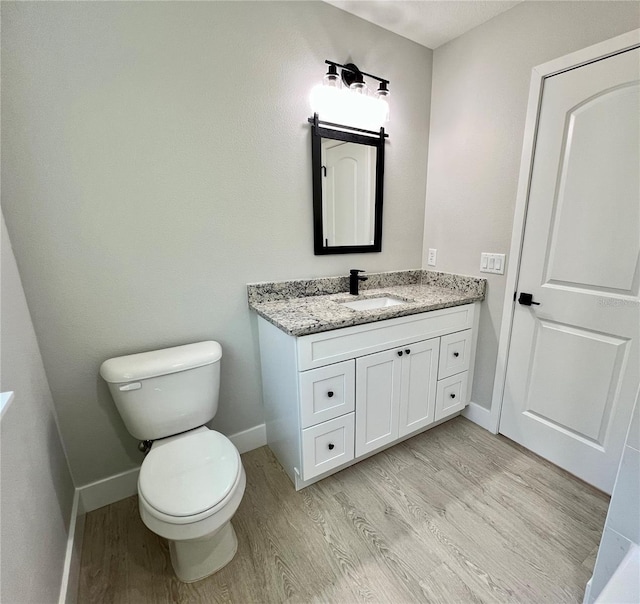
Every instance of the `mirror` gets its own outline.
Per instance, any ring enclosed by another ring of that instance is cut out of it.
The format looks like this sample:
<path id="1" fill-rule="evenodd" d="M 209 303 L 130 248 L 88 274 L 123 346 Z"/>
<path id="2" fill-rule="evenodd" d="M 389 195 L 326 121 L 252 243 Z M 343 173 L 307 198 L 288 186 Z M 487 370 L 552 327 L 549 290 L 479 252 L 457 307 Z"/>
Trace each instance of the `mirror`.
<path id="1" fill-rule="evenodd" d="M 316 116 L 309 120 L 312 124 L 313 203 L 314 213 L 314 251 L 315 255 L 350 253 L 381 252 L 384 155 L 384 144 L 385 134 L 383 128 L 379 133 L 356 129 L 336 130 L 322 127 Z"/>

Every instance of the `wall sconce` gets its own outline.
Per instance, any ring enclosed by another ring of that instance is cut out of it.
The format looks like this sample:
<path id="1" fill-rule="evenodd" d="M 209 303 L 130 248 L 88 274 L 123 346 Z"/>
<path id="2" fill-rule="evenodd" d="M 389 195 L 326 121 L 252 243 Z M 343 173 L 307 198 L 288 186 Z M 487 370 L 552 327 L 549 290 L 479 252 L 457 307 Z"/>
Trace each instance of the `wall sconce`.
<path id="1" fill-rule="evenodd" d="M 372 131 L 377 131 L 385 125 L 389 118 L 389 81 L 374 75 L 363 72 L 353 63 L 343 65 L 326 59 L 325 63 L 329 66 L 322 83 L 315 86 L 311 92 L 310 99 L 312 111 L 319 116 L 322 121 L 339 125 L 349 126 Z M 365 81 L 365 76 L 379 82 L 377 92 L 372 94 Z M 342 73 L 337 73 L 340 68 Z"/>

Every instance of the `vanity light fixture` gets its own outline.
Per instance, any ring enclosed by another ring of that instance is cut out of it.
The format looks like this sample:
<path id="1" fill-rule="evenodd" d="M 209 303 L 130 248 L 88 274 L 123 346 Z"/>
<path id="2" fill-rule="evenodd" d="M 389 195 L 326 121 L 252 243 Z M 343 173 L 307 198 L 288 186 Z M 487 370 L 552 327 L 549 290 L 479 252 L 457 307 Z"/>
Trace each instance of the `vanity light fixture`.
<path id="1" fill-rule="evenodd" d="M 332 123 L 376 132 L 385 125 L 389 118 L 389 81 L 369 73 L 363 72 L 353 63 L 341 64 L 327 60 L 324 62 L 329 66 L 322 83 L 314 87 L 310 96 L 312 110 L 324 123 Z M 378 82 L 378 89 L 375 95 L 371 93 L 365 81 L 365 76 Z M 337 69 L 341 70 L 340 76 Z"/>

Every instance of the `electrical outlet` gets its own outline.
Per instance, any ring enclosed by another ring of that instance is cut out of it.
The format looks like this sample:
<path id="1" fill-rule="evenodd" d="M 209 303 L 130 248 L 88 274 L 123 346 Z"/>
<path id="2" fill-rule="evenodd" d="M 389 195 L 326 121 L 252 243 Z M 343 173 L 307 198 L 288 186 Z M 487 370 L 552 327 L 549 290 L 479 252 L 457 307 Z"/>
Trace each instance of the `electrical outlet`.
<path id="1" fill-rule="evenodd" d="M 427 261 L 427 265 L 436 267 L 437 253 L 437 249 L 431 248 L 429 248 L 428 253 Z"/>
<path id="2" fill-rule="evenodd" d="M 505 254 L 481 253 L 481 257 L 480 272 L 499 274 L 504 274 L 505 268 Z"/>

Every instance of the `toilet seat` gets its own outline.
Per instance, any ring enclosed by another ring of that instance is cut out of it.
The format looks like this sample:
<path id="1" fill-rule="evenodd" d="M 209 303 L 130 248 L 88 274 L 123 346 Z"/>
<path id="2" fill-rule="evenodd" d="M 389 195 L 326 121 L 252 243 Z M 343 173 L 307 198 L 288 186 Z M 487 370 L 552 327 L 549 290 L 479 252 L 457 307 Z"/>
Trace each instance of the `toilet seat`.
<path id="1" fill-rule="evenodd" d="M 201 430 L 172 438 L 170 442 L 154 445 L 142 464 L 138 484 L 139 494 L 148 507 L 148 512 L 161 520 L 179 524 L 193 522 L 209 516 L 219 510 L 233 494 L 238 484 L 242 468 L 239 453 L 231 441 L 220 433 L 207 429 Z"/>

